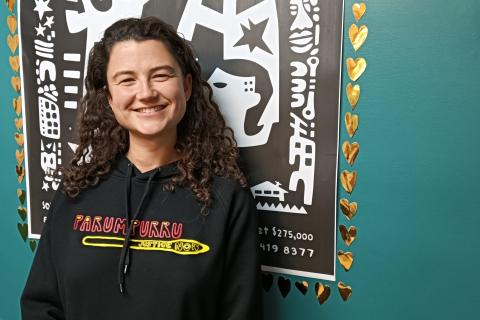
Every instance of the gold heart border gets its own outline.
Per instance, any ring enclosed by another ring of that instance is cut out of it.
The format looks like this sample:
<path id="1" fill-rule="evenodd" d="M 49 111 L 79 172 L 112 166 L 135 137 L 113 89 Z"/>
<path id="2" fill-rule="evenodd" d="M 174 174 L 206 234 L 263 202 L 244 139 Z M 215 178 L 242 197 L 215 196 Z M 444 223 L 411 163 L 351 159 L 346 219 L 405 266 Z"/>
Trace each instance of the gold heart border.
<path id="1" fill-rule="evenodd" d="M 13 121 L 15 125 L 14 139 L 17 145 L 15 152 L 16 165 L 15 167 L 18 184 L 16 195 L 19 202 L 19 207 L 22 211 L 17 211 L 17 217 L 22 220 L 16 225 L 20 236 L 25 243 L 27 248 L 33 252 L 37 249 L 37 240 L 27 239 L 23 231 L 27 223 L 24 222 L 22 213 L 28 209 L 24 205 L 26 195 L 24 185 L 25 169 L 24 165 L 25 155 L 23 146 L 24 140 L 22 106 L 20 69 L 20 59 L 18 51 L 19 41 L 18 27 L 17 4 L 17 0 L 7 0 L 6 3 L 8 10 L 5 19 L 6 23 L 4 25 L 7 31 L 6 41 L 8 54 L 6 55 L 12 74 L 4 76 L 10 77 L 10 83 L 14 96 L 12 102 L 14 117 Z"/>
<path id="2" fill-rule="evenodd" d="M 364 57 L 355 56 L 353 57 L 347 57 L 345 69 L 347 76 L 353 82 L 348 82 L 345 89 L 346 95 L 352 111 L 356 108 L 360 97 L 360 86 L 357 82 L 366 71 L 367 61 Z M 342 144 L 342 150 L 348 163 L 352 167 L 358 155 L 360 145 L 356 142 L 351 141 L 358 128 L 359 119 L 358 115 L 347 112 L 344 117 L 344 122 L 347 133 L 349 137 Z M 366 43 L 367 37 L 369 32 L 367 25 L 363 23 L 359 28 L 354 22 L 348 31 L 349 38 L 355 53 Z M 358 173 L 356 170 L 351 172 L 339 169 L 339 176 L 340 184 L 349 197 L 354 190 L 357 180 Z M 344 219 L 348 223 L 357 213 L 358 206 L 357 202 L 351 202 L 345 198 L 339 199 L 339 207 L 343 213 Z M 349 226 L 345 224 L 339 224 L 339 229 L 342 234 L 343 244 L 348 247 L 355 241 L 358 231 L 355 226 Z M 350 252 L 344 252 L 338 249 L 337 257 L 345 272 L 350 271 L 354 260 L 354 255 Z M 367 10 L 367 6 L 365 2 L 352 4 L 352 13 L 354 20 L 358 23 L 362 18 Z M 349 300 L 352 294 L 352 287 L 339 280 L 337 286 L 340 297 L 345 302 Z M 353 157 L 351 147 L 355 143 L 358 148 L 357 152 Z"/>

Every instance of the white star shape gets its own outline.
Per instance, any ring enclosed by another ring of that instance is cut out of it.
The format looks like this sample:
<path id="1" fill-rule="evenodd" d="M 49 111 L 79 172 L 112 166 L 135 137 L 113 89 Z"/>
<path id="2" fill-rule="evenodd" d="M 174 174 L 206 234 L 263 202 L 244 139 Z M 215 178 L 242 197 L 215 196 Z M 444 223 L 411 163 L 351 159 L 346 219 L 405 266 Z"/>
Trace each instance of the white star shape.
<path id="1" fill-rule="evenodd" d="M 47 182 L 43 181 L 42 191 L 43 190 L 48 191 L 49 190 L 49 186 Z"/>
<path id="2" fill-rule="evenodd" d="M 39 23 L 38 27 L 35 27 L 36 31 L 37 31 L 36 36 L 39 36 L 40 35 L 44 36 L 45 27 L 40 24 L 42 23 Z"/>
<path id="3" fill-rule="evenodd" d="M 53 11 L 52 10 L 48 5 L 50 1 L 51 0 L 35 0 L 35 6 L 34 11 L 37 11 L 39 16 L 40 22 L 43 18 L 43 16 L 45 12 Z"/>
<path id="4" fill-rule="evenodd" d="M 50 29 L 54 23 L 53 18 L 55 17 L 53 16 L 48 16 L 50 17 L 46 17 L 46 23 L 45 21 L 44 25 L 49 27 Z"/>

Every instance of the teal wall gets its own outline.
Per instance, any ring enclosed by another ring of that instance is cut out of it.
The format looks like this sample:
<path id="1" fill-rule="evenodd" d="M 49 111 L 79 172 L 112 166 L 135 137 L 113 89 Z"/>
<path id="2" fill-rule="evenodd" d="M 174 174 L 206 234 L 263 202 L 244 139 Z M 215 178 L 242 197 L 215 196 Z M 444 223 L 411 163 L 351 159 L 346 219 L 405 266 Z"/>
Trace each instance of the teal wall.
<path id="1" fill-rule="evenodd" d="M 9 58 L 12 54 L 7 44 L 7 37 L 10 33 L 7 26 L 7 17 L 10 13 L 3 0 L 0 7 L 0 136 L 0 237 L 0 320 L 20 319 L 18 298 L 22 290 L 32 259 L 32 252 L 29 246 L 21 237 L 16 224 L 22 221 L 16 210 L 20 203 L 17 197 L 16 190 L 21 187 L 25 190 L 25 182 L 18 183 L 15 167 L 17 163 L 15 156 L 15 151 L 18 147 L 13 135 L 17 132 L 14 120 L 16 116 L 12 106 L 12 99 L 19 96 L 13 89 L 10 83 L 11 76 L 15 75 L 9 63 Z M 18 49 L 14 55 L 18 55 Z"/>
<path id="2" fill-rule="evenodd" d="M 477 193 L 480 176 L 479 110 L 480 40 L 480 2 L 473 0 L 448 1 L 444 0 L 366 0 L 367 12 L 360 22 L 369 26 L 369 35 L 363 47 L 355 54 L 345 33 L 344 58 L 364 56 L 369 66 L 358 82 L 363 90 L 356 111 L 360 118 L 360 127 L 354 138 L 361 146 L 359 156 L 353 167 L 359 174 L 357 186 L 350 197 L 339 187 L 339 196 L 359 202 L 359 211 L 350 223 L 339 213 L 338 222 L 358 227 L 358 238 L 348 250 L 340 238 L 338 249 L 355 253 L 355 263 L 347 274 L 338 264 L 337 279 L 352 286 L 353 293 L 349 301 L 344 302 L 340 299 L 335 282 L 323 282 L 333 288 L 329 299 L 323 306 L 317 302 L 313 293 L 314 280 L 290 277 L 292 288 L 286 299 L 281 296 L 275 281 L 269 292 L 264 294 L 266 319 L 413 319 L 430 318 L 439 319 L 473 317 L 480 302 L 477 274 L 480 263 L 478 244 L 480 221 L 480 198 Z M 13 72 L 8 63 L 9 50 L 6 43 L 8 31 L 5 23 L 8 10 L 3 3 L 0 9 L 2 22 L 0 48 L 1 81 L 0 128 L 1 139 L 0 166 L 1 170 L 0 201 L 2 205 L 0 232 L 2 247 L 0 251 L 1 268 L 0 319 L 19 319 L 18 301 L 32 257 L 29 246 L 22 240 L 17 229 L 18 222 L 16 190 L 18 186 L 15 171 L 14 113 L 10 103 L 14 95 L 9 79 Z M 346 0 L 345 31 L 354 21 L 350 8 L 354 1 Z M 294 282 L 304 280 L 310 283 L 307 295 L 303 296 L 294 286 Z M 342 116 L 351 109 L 342 91 Z M 342 120 L 340 137 L 342 142 L 348 139 Z M 338 170 L 351 168 L 341 156 Z M 342 89 L 348 82 L 345 70 Z"/>

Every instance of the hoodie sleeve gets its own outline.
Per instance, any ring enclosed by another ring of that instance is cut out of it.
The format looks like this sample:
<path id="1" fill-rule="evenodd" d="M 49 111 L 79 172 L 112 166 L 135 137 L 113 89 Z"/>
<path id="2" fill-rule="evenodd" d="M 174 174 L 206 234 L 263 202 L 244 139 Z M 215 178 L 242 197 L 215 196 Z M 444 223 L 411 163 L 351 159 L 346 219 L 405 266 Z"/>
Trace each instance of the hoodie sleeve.
<path id="1" fill-rule="evenodd" d="M 254 320 L 261 319 L 262 315 L 261 288 L 259 249 L 258 240 L 258 215 L 253 198 L 248 189 L 243 189 L 239 187 L 235 191 L 230 206 L 229 219 L 226 249 L 226 255 L 225 266 L 222 284 L 223 288 L 221 293 L 220 320 Z"/>
<path id="2" fill-rule="evenodd" d="M 51 244 L 52 238 L 52 232 L 55 203 L 56 198 L 52 203 L 51 209 L 48 215 L 48 218 L 44 226 L 38 248 L 20 301 L 22 317 L 23 320 L 44 320 L 63 319 L 65 318 L 59 293 L 58 286 L 58 282 L 55 268 L 52 258 L 52 248 Z M 60 192 L 57 192 L 56 199 Z"/>

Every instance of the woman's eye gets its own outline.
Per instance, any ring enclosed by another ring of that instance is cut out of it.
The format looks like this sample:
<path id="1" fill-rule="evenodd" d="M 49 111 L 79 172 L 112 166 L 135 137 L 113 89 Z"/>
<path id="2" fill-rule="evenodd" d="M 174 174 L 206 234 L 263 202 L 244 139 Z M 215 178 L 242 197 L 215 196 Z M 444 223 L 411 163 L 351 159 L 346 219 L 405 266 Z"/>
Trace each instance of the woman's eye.
<path id="1" fill-rule="evenodd" d="M 152 77 L 155 79 L 160 81 L 164 81 L 170 78 L 170 75 L 168 74 L 156 74 Z"/>
<path id="2" fill-rule="evenodd" d="M 123 84 L 125 85 L 132 84 L 135 80 L 132 78 L 125 78 L 127 79 L 123 79 L 119 81 L 119 84 Z"/>

